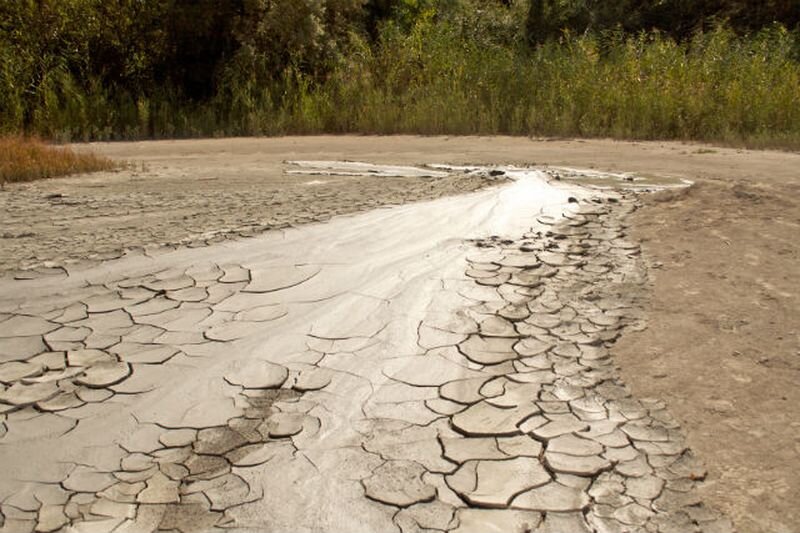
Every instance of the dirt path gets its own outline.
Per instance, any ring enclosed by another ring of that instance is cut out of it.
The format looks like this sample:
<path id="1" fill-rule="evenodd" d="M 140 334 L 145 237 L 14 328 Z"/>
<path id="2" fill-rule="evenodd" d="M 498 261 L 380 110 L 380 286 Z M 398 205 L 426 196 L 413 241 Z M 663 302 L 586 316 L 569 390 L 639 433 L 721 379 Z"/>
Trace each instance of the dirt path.
<path id="1" fill-rule="evenodd" d="M 644 239 L 647 261 L 656 262 L 649 274 L 653 283 L 651 304 L 642 299 L 636 305 L 646 312 L 650 328 L 638 334 L 626 333 L 613 351 L 622 376 L 632 389 L 634 398 L 655 397 L 667 400 L 668 408 L 684 427 L 691 447 L 708 467 L 707 481 L 700 488 L 699 497 L 673 499 L 667 504 L 673 511 L 702 500 L 735 520 L 742 531 L 798 531 L 799 521 L 790 496 L 798 492 L 798 404 L 794 385 L 798 382 L 798 334 L 797 170 L 800 156 L 772 152 L 748 152 L 679 144 L 618 143 L 603 141 L 532 142 L 524 139 L 359 138 L 359 137 L 216 140 L 187 142 L 112 144 L 93 147 L 109 155 L 145 164 L 145 171 L 129 171 L 111 176 L 81 177 L 40 183 L 0 193 L 6 206 L 4 222 L 16 229 L 30 227 L 48 246 L 39 246 L 36 236 L 25 237 L 22 231 L 2 240 L 6 269 L 31 260 L 84 257 L 89 251 L 117 255 L 122 241 L 141 232 L 139 212 L 152 201 L 162 207 L 151 211 L 150 226 L 163 229 L 137 237 L 140 246 L 152 241 L 197 244 L 196 236 L 221 227 L 229 228 L 211 241 L 253 226 L 252 233 L 263 231 L 257 220 L 281 212 L 281 206 L 292 206 L 283 215 L 293 223 L 312 220 L 318 215 L 313 199 L 299 202 L 284 198 L 278 204 L 264 200 L 287 186 L 282 161 L 292 159 L 362 160 L 406 164 L 429 163 L 546 164 L 632 172 L 652 176 L 683 176 L 701 184 L 687 195 L 646 201 L 647 205 L 634 218 L 634 236 Z M 82 354 L 84 365 L 97 362 L 100 368 L 82 379 L 91 382 L 77 387 L 89 391 L 69 393 L 53 405 L 59 409 L 77 409 L 72 422 L 61 420 L 63 416 L 45 415 L 38 423 L 27 412 L 7 415 L 6 426 L 13 440 L 24 427 L 46 432 L 69 432 L 76 419 L 90 432 L 89 420 L 98 416 L 107 406 L 129 405 L 132 396 L 149 390 L 155 377 L 141 369 L 129 380 L 125 364 L 138 364 L 143 368 L 168 360 L 177 380 L 179 375 L 216 353 L 192 347 L 195 343 L 190 325 L 194 319 L 203 322 L 204 328 L 219 328 L 211 334 L 221 341 L 254 335 L 246 326 L 223 326 L 232 317 L 234 322 L 262 323 L 278 320 L 274 327 L 282 327 L 285 320 L 280 301 L 268 298 L 269 292 L 247 291 L 261 294 L 257 311 L 242 316 L 243 309 L 214 311 L 230 314 L 230 318 L 209 319 L 202 310 L 204 300 L 214 306 L 215 299 L 227 293 L 233 283 L 236 293 L 253 280 L 253 271 L 248 270 L 246 279 L 235 268 L 232 271 L 197 268 L 183 273 L 193 280 L 173 271 L 153 272 L 154 265 L 167 264 L 163 258 L 134 257 L 128 259 L 143 269 L 141 279 L 129 287 L 114 273 L 114 262 L 91 271 L 102 287 L 101 293 L 112 287 L 122 296 L 124 306 L 156 305 L 147 297 L 153 286 L 166 284 L 166 307 L 153 312 L 168 312 L 168 301 L 183 301 L 181 306 L 194 309 L 191 320 L 170 315 L 170 330 L 161 331 L 161 322 L 135 334 L 123 317 L 113 314 L 116 299 L 82 289 L 81 299 L 111 320 L 85 326 L 93 331 L 111 328 L 112 334 L 76 337 L 82 335 L 83 325 L 52 341 L 61 344 L 50 349 L 70 349 L 70 343 L 81 344 L 91 352 Z M 104 516 L 113 521 L 129 512 L 130 491 L 137 490 L 133 498 L 158 515 L 158 524 L 168 515 L 164 527 L 177 527 L 186 508 L 173 509 L 165 516 L 164 501 L 180 488 L 187 505 L 196 505 L 198 510 L 228 493 L 239 495 L 216 503 L 212 514 L 253 499 L 275 511 L 264 494 L 250 494 L 255 484 L 237 470 L 237 477 L 216 469 L 200 456 L 228 453 L 226 441 L 231 435 L 219 429 L 189 438 L 182 430 L 164 437 L 169 444 L 158 444 L 159 435 L 133 436 L 131 426 L 120 426 L 125 434 L 137 443 L 99 458 L 99 470 L 113 472 L 113 463 L 122 459 L 125 453 L 141 452 L 151 459 L 135 455 L 125 463 L 132 467 L 119 472 L 126 484 L 111 500 L 125 508 L 106 503 L 95 509 L 96 502 L 84 496 L 78 497 L 70 513 L 85 514 L 95 520 Z M 430 178 L 399 179 L 395 185 L 381 177 L 350 177 L 336 182 L 316 175 L 292 179 L 288 190 L 301 191 L 301 184 L 327 180 L 333 200 L 321 202 L 326 206 L 323 215 L 372 207 L 375 204 L 440 196 L 485 185 L 484 177 L 458 178 L 431 187 Z M 222 395 L 230 399 L 205 404 L 213 420 L 202 420 L 201 427 L 238 419 L 230 408 L 250 404 L 252 419 L 264 418 L 276 402 L 286 411 L 286 402 L 297 403 L 297 388 L 280 393 L 277 397 L 245 394 L 245 399 Z M 666 454 L 663 446 L 677 446 L 681 450 L 681 439 L 672 441 L 670 420 L 654 412 L 662 409 L 658 403 L 639 402 L 628 406 L 628 414 L 638 419 L 658 419 L 663 428 L 628 436 L 634 440 L 640 453 Z M 426 466 L 427 476 L 406 464 L 403 450 L 377 450 L 381 458 L 400 470 L 381 470 L 390 479 L 423 476 L 421 484 L 410 483 L 417 491 L 410 502 L 428 500 L 426 485 L 446 489 L 434 482 L 429 473 L 446 474 Z M 427 412 L 413 407 L 414 402 L 434 400 L 419 392 L 400 411 L 389 406 L 404 394 L 401 387 L 383 388 L 373 408 L 402 418 Z M 99 494 L 113 485 L 90 472 L 61 472 L 57 468 L 46 475 L 54 480 L 75 475 L 69 485 L 82 495 L 88 491 Z M 565 512 L 565 520 L 576 505 L 582 507 L 580 494 L 584 489 L 562 471 L 556 504 L 568 506 L 549 515 L 556 518 Z M 454 482 L 460 489 L 458 501 L 471 497 L 480 502 L 494 493 L 494 489 L 480 490 L 469 481 L 473 465 L 468 457 L 457 463 L 465 470 Z M 62 225 L 55 232 L 41 215 L 48 203 L 79 198 L 76 214 L 62 218 Z M 5 519 L 27 521 L 41 513 L 41 496 L 22 495 L 11 502 L 12 514 Z M 434 516 L 448 516 L 448 508 L 458 500 L 437 500 L 442 506 L 417 508 L 418 514 L 389 515 L 394 524 L 410 518 L 419 523 Z M 387 492 L 387 486 L 375 474 L 378 465 L 368 469 L 374 479 L 371 488 L 365 480 L 364 489 L 373 499 L 407 502 L 408 494 Z M 317 412 L 303 410 L 304 416 L 285 416 L 271 437 L 267 428 L 267 436 L 273 438 L 303 426 L 311 418 L 321 419 Z M 111 360 L 93 361 L 91 349 L 103 352 L 116 334 L 129 335 L 125 353 L 115 353 Z M 276 362 L 287 369 L 318 364 L 317 357 L 301 350 L 294 356 Z M 382 233 L 395 227 L 393 218 L 382 218 L 374 227 L 372 245 L 388 254 Z M 256 270 L 267 268 L 282 256 L 275 236 L 271 245 L 265 245 Z M 366 302 L 381 294 L 384 299 L 396 294 L 391 283 L 374 287 L 380 290 L 366 294 L 356 291 L 368 300 L 353 303 L 352 309 L 372 309 Z M 167 422 L 167 427 L 198 429 L 196 414 L 191 409 L 182 412 L 178 421 Z M 206 472 L 214 472 L 221 484 L 207 483 L 195 491 L 184 489 L 183 481 L 188 475 L 195 484 Z M 357 368 L 346 363 L 347 354 L 325 348 L 312 348 L 346 366 L 340 368 L 346 376 Z M 162 474 L 138 487 L 138 479 L 152 479 L 151 458 L 169 457 L 166 463 L 175 466 L 161 467 Z M 433 227 L 453 224 L 471 210 L 461 211 L 457 218 L 448 217 L 444 211 L 433 213 Z M 220 394 L 218 384 L 211 385 L 212 377 L 218 381 L 221 374 L 211 370 L 206 379 L 208 386 L 195 392 L 215 397 Z M 329 493 L 350 499 L 355 493 L 342 488 L 350 485 L 342 479 L 328 486 Z M 345 336 L 374 338 L 373 323 L 361 324 Z M 171 263 L 177 257 L 195 264 L 203 251 L 179 250 L 167 262 Z M 306 281 L 306 275 L 316 277 L 314 271 L 281 278 L 276 288 Z M 0 339 L 4 350 L 38 349 L 28 342 Z M 611 514 L 625 506 L 623 493 L 614 496 L 612 488 L 621 486 L 612 478 L 601 497 L 622 498 Z M 113 208 L 114 201 L 124 203 L 130 197 L 141 196 L 123 218 Z M 542 516 L 508 514 L 509 524 L 532 523 Z M 33 328 L 33 338 L 46 323 L 8 325 L 9 316 L 0 317 L 7 328 Z M 333 334 L 338 338 L 343 332 L 316 332 L 301 328 L 303 339 L 307 333 L 324 342 Z M 626 524 L 644 519 L 636 507 L 627 508 L 623 515 Z M 91 392 L 108 384 L 122 382 L 111 401 L 103 392 Z M 535 496 L 528 495 L 529 506 L 523 509 L 551 509 Z M 431 529 L 452 529 L 462 522 L 431 522 Z M 70 308 L 70 321 L 91 320 L 77 308 Z M 247 434 L 245 421 L 232 422 L 238 439 Z M 181 354 L 163 349 L 153 350 L 151 344 L 180 345 Z M 547 463 L 546 470 L 552 476 L 559 474 L 558 457 Z M 246 243 L 219 245 L 227 257 Z M 64 515 L 48 507 L 44 515 L 56 524 Z M 318 278 L 320 288 L 340 286 L 346 277 L 324 283 Z M 567 298 L 572 309 L 582 305 L 580 300 L 569 300 L 574 293 L 568 291 L 558 299 Z M 253 341 L 242 341 L 246 354 L 259 345 L 258 336 Z M 73 232 L 94 210 L 100 215 L 86 226 Z M 453 406 L 435 401 L 442 416 L 455 416 L 446 410 Z M 599 472 L 590 469 L 578 474 L 597 482 Z M 185 457 L 176 457 L 173 447 L 196 450 Z M 599 508 L 592 520 L 619 518 L 603 515 L 608 509 Z M 138 407 L 137 419 L 147 421 L 147 406 Z M 393 330 L 385 330 L 381 342 L 394 342 Z M 469 516 L 467 522 L 481 527 L 481 514 Z M 188 215 L 198 231 L 191 231 L 181 222 Z M 349 459 L 344 451 L 329 464 L 340 464 Z M 674 481 L 668 490 L 680 492 L 688 487 Z M 547 445 L 550 438 L 535 435 L 535 428 L 530 429 L 536 441 Z M 378 521 L 388 518 L 383 510 L 369 513 Z M 314 391 L 326 378 L 309 377 Z M 264 438 L 251 433 L 252 446 L 263 444 Z M 289 473 L 311 473 L 298 463 Z M 587 463 L 607 460 L 581 449 L 579 454 L 597 457 Z M 245 295 L 236 300 L 252 307 L 252 297 Z M 238 519 L 246 521 L 248 506 L 241 507 Z M 317 252 L 322 257 L 334 252 L 323 245 Z M 539 401 L 572 401 L 546 395 Z M 228 459 L 246 464 L 248 460 L 236 454 Z M 331 294 L 316 295 L 312 300 L 324 302 Z M 46 313 L 43 307 L 29 309 L 28 314 Z M 240 203 L 251 206 L 240 213 L 234 207 Z M 520 237 L 505 227 L 511 242 Z M 425 437 L 408 445 L 424 447 Z M 50 283 L 61 288 L 63 281 L 53 278 Z M 655 489 L 645 483 L 633 490 Z M 55 503 L 65 496 L 49 493 Z M 182 203 L 188 204 L 191 216 L 182 211 Z M 520 487 L 526 493 L 536 493 L 536 488 Z M 689 517 L 696 522 L 714 515 Z M 482 277 L 480 264 L 472 276 Z M 576 334 L 568 330 L 558 330 L 563 336 Z M 20 368 L 10 368 L 11 375 L 19 375 Z M 694 477 L 703 477 L 700 471 L 688 471 Z M 138 499 L 144 485 L 150 491 Z M 62 315 L 47 317 L 61 323 Z M 63 194 L 62 198 L 45 198 L 51 194 Z M 8 304 L 10 292 L 5 292 L 3 302 Z M 180 401 L 193 403 L 191 394 Z M 504 409 L 519 408 L 518 404 L 502 406 Z M 616 416 L 606 405 L 606 416 Z M 348 228 L 346 218 L 337 227 Z M 218 204 L 216 197 L 231 196 Z M 446 342 L 461 344 L 460 337 Z M 277 379 L 268 371 L 265 379 Z M 405 422 L 419 425 L 421 419 Z M 493 393 L 485 392 L 484 398 L 491 398 Z M 647 444 L 647 442 L 667 442 L 668 444 Z M 533 412 L 521 413 L 527 419 Z M 603 401 L 618 401 L 608 396 Z M 206 496 L 191 496 L 201 491 Z M 115 240 L 115 235 L 122 235 L 122 240 Z M 206 187 L 205 181 L 217 184 Z"/>

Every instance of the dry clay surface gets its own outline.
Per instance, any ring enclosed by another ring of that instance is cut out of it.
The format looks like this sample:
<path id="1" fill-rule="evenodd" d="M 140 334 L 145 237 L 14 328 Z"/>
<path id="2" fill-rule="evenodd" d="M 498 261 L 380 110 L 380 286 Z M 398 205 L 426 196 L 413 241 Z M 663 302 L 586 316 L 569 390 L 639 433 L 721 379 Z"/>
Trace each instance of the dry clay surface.
<path id="1" fill-rule="evenodd" d="M 60 276 L 1 282 L 4 299 L 0 323 L 3 476 L 0 510 L 7 530 L 131 531 L 232 529 L 266 531 L 650 531 L 732 531 L 730 521 L 704 505 L 695 488 L 707 475 L 662 401 L 634 398 L 619 377 L 610 350 L 624 330 L 645 328 L 641 302 L 646 275 L 638 245 L 627 238 L 627 217 L 636 207 L 635 195 L 591 191 L 555 180 L 557 173 L 504 169 L 512 184 L 478 193 L 380 211 L 244 241 L 178 251 L 155 258 L 133 257 Z"/>
<path id="2" fill-rule="evenodd" d="M 755 404 L 737 422 L 789 451 L 764 458 L 752 439 L 732 440 L 723 452 L 706 438 L 740 411 L 695 409 L 706 401 L 708 387 L 683 387 L 688 375 L 669 346 L 680 334 L 679 314 L 659 306 L 667 264 L 658 251 L 681 242 L 683 228 L 672 219 L 671 233 L 645 233 L 649 252 L 663 260 L 647 270 L 627 224 L 636 219 L 635 236 L 648 209 L 630 214 L 646 197 L 586 191 L 553 179 L 567 172 L 517 174 L 514 184 L 466 196 L 379 211 L 241 241 L 125 259 L 30 281 L 2 281 L 0 325 L 2 433 L 2 517 L 4 530 L 205 530 L 215 527 L 267 530 L 650 531 L 730 530 L 725 513 L 750 530 L 796 531 L 790 500 L 797 465 L 796 414 L 744 386 L 745 399 Z M 517 139 L 464 140 L 327 138 L 118 145 L 101 148 L 131 160 L 138 151 L 175 161 L 188 151 L 199 161 L 225 160 L 231 147 L 243 158 L 327 158 L 380 160 L 398 163 L 504 161 L 633 170 L 655 177 L 670 174 L 705 182 L 714 174 L 763 180 L 765 187 L 791 191 L 790 155 L 741 153 L 677 145 L 636 145 L 601 142 L 536 143 Z M 784 282 L 773 309 L 785 315 L 772 329 L 782 343 L 763 338 L 759 350 L 777 349 L 785 379 L 770 382 L 784 402 L 793 369 L 783 350 L 791 347 L 792 288 Z M 769 277 L 796 251 L 796 240 L 779 238 L 794 220 L 781 213 L 768 241 L 783 253 L 770 259 Z M 715 194 L 658 202 L 678 221 L 690 211 L 708 213 Z M 727 384 L 730 377 L 697 363 L 692 369 L 725 395 L 743 394 Z M 728 472 L 758 470 L 760 460 L 783 466 L 743 487 Z M 639 396 L 631 396 L 614 364 L 618 338 L 623 334 L 623 373 Z M 648 367 L 653 330 L 663 337 L 657 373 Z M 73 195 L 66 180 L 39 184 L 47 194 Z M 689 442 L 710 465 L 708 475 L 689 450 L 678 422 L 689 428 Z M 721 283 L 717 278 L 695 282 L 690 295 L 703 294 Z M 695 314 L 715 312 L 712 305 L 698 297 L 692 301 Z M 677 404 L 675 421 L 662 402 L 643 397 L 651 393 Z M 740 298 L 742 315 L 755 322 L 759 315 Z M 785 423 L 765 425 L 763 419 L 777 412 Z M 761 364 L 759 380 L 770 378 L 769 365 Z M 786 261 L 783 280 L 797 274 Z M 750 253 L 759 253 L 759 241 L 752 237 Z M 467 176 L 485 184 L 486 173 Z M 701 275 L 703 264 L 687 262 Z"/>
<path id="3" fill-rule="evenodd" d="M 455 174 L 442 180 L 441 173 L 422 172 L 418 175 L 378 174 L 368 168 L 354 167 L 347 174 L 331 175 L 323 169 L 315 174 L 285 172 L 287 152 L 258 150 L 251 154 L 207 153 L 175 154 L 165 157 L 131 154 L 133 163 L 123 170 L 11 186 L 0 194 L 0 272 L 36 268 L 49 268 L 114 259 L 127 254 L 160 254 L 176 246 L 201 246 L 233 238 L 249 237 L 269 230 L 279 230 L 305 223 L 327 221 L 333 216 L 477 190 L 497 180 L 489 176 Z"/>

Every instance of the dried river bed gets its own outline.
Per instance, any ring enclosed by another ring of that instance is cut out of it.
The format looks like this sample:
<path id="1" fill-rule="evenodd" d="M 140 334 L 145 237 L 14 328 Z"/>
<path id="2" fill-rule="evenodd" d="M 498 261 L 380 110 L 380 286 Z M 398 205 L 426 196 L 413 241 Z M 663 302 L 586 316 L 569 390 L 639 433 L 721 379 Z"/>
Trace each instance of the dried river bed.
<path id="1" fill-rule="evenodd" d="M 635 192 L 579 187 L 581 174 L 505 168 L 509 183 L 475 193 L 344 217 L 321 224 L 152 257 L 135 256 L 37 280 L 2 280 L 0 311 L 0 508 L 4 531 L 204 531 L 216 529 L 251 531 L 652 531 L 730 531 L 730 523 L 703 505 L 694 491 L 705 476 L 662 401 L 631 397 L 614 366 L 613 345 L 625 330 L 645 327 L 642 305 L 647 280 L 638 245 L 627 238 L 626 218 L 636 207 Z M 298 164 L 298 171 L 322 174 L 364 170 L 317 163 Z"/>

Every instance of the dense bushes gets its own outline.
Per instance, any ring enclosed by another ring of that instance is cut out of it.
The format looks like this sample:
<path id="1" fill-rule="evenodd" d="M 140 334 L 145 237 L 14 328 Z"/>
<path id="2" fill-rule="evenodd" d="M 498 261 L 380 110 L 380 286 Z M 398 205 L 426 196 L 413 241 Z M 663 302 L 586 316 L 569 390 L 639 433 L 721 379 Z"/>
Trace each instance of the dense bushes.
<path id="1" fill-rule="evenodd" d="M 796 0 L 768 0 L 744 22 L 738 19 L 747 2 L 683 2 L 679 0 L 560 1 L 396 0 L 201 0 L 195 1 L 18 0 L 0 3 L 0 130 L 7 132 L 27 131 L 58 139 L 91 139 L 333 132 L 384 133 L 491 133 L 700 139 L 792 147 L 800 146 L 800 37 L 781 24 L 755 28 L 774 19 L 792 25 Z M 764 5 L 775 5 L 769 16 L 761 15 Z M 731 24 L 716 26 L 724 17 Z"/>

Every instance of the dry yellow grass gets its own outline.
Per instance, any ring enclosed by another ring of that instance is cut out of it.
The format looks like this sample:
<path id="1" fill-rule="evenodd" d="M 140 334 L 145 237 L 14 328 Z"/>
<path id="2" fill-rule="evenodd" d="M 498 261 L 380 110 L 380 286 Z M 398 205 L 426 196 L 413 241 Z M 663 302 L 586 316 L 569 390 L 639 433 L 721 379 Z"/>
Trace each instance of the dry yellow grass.
<path id="1" fill-rule="evenodd" d="M 67 147 L 58 147 L 47 144 L 39 139 L 19 136 L 0 136 L 0 184 L 26 181 L 63 176 L 72 174 L 114 169 L 118 165 L 110 159 L 89 153 L 77 153 Z"/>

